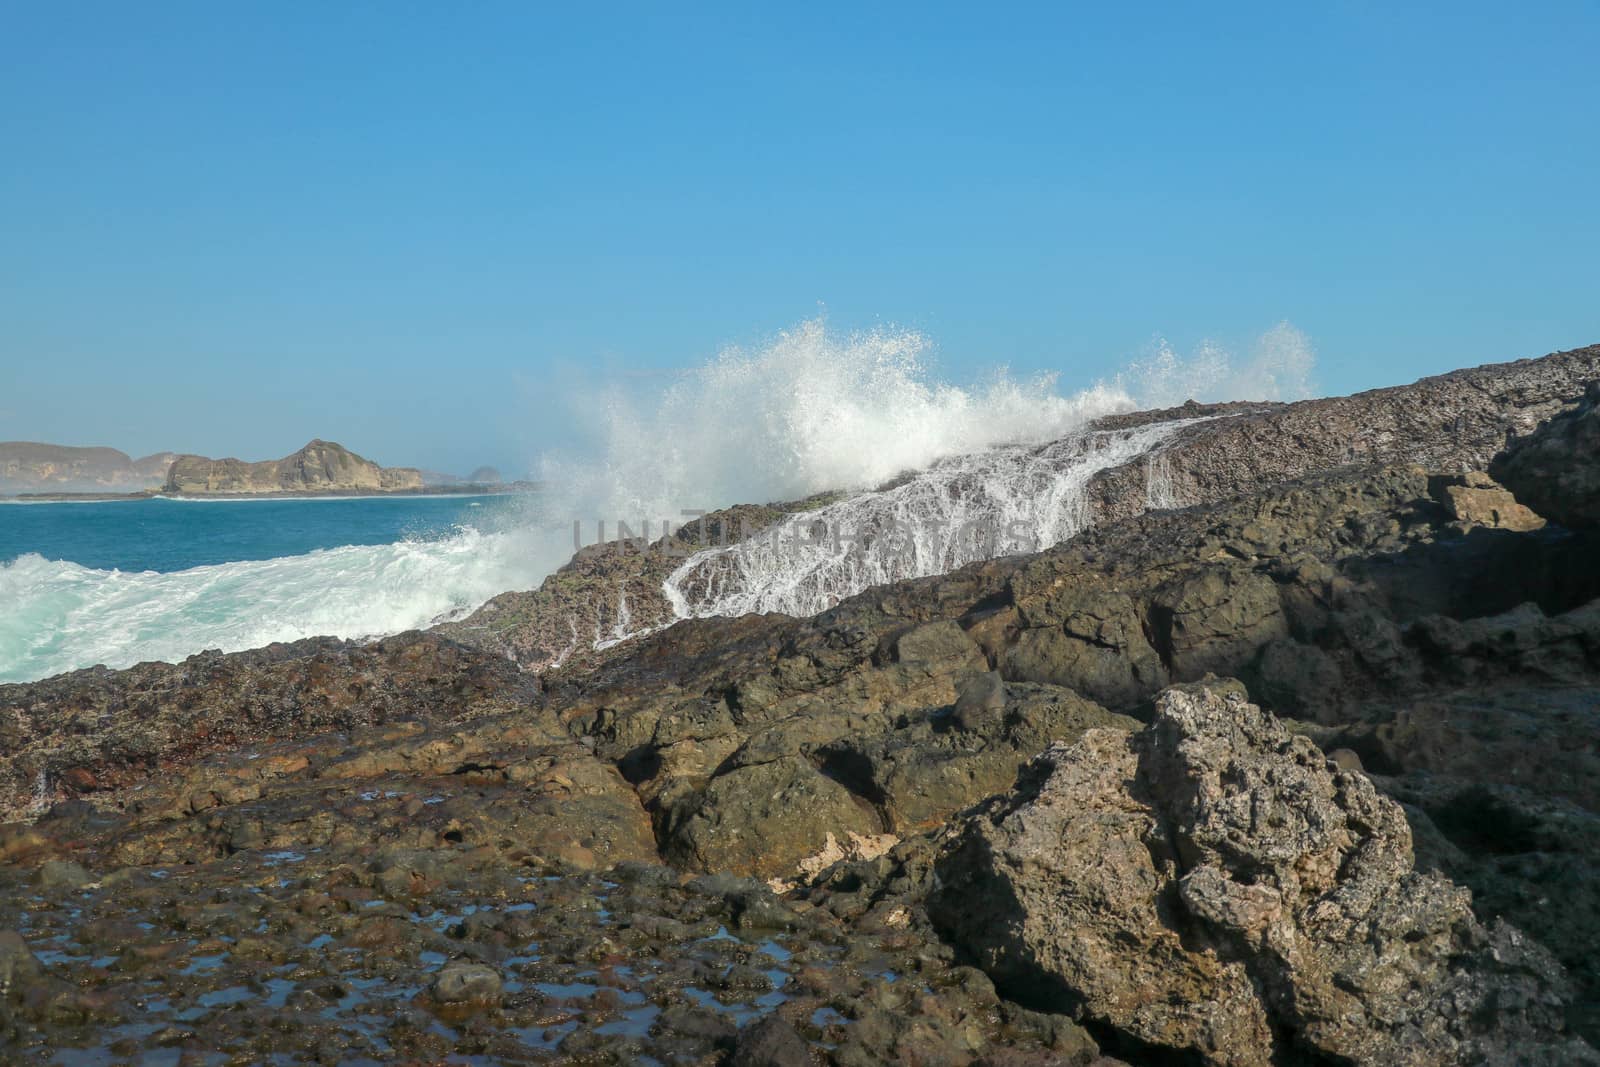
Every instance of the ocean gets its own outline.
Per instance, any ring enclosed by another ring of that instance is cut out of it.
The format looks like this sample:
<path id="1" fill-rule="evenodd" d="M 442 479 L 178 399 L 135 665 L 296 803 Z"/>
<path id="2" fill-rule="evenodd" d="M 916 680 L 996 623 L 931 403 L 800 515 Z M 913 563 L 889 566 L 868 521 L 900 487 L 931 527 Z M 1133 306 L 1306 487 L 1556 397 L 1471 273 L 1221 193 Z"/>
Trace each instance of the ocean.
<path id="1" fill-rule="evenodd" d="M 175 660 L 206 648 L 233 650 L 324 634 L 355 638 L 397 632 L 470 611 L 498 592 L 534 586 L 549 568 L 547 553 L 532 552 L 516 532 L 537 525 L 539 500 L 532 494 L 474 496 L 54 502 L 0 504 L 0 682 L 31 680 L 95 664 L 121 668 L 149 659 Z"/>

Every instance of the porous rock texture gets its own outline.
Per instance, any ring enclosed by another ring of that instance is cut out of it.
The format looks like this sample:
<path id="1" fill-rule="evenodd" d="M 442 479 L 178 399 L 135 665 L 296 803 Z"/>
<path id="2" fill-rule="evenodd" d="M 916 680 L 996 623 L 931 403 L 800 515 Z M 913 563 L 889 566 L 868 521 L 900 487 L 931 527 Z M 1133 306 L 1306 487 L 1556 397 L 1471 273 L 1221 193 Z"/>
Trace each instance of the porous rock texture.
<path id="1" fill-rule="evenodd" d="M 659 524 L 640 523 L 627 537 L 574 546 L 574 556 L 544 580 L 536 590 L 504 592 L 490 599 L 468 617 L 439 623 L 433 630 L 465 645 L 497 652 L 530 670 L 581 669 L 595 662 L 598 644 L 635 636 L 671 622 L 675 616 L 661 586 L 681 563 L 703 548 L 733 544 L 795 514 L 822 506 L 838 496 L 829 492 L 794 502 L 759 505 L 739 505 L 711 512 L 664 535 Z M 580 540 L 591 532 L 580 526 L 574 540 Z M 597 537 L 618 527 L 607 526 L 593 531 Z"/>
<path id="2" fill-rule="evenodd" d="M 1010 994 L 1039 1009 L 1071 1011 L 1153 1048 L 1195 1052 L 1208 1063 L 1241 1067 L 1294 1061 L 1387 1064 L 1600 1062 L 1586 1046 L 1562 1032 L 1569 988 L 1550 953 L 1507 925 L 1478 923 L 1467 892 L 1437 875 L 1414 871 L 1411 834 L 1400 804 L 1381 796 L 1361 774 L 1339 769 L 1317 747 L 1235 693 L 1199 687 L 1167 690 L 1157 702 L 1153 724 L 1138 733 L 1093 730 L 1073 745 L 1055 745 L 1030 766 L 1019 789 L 969 821 L 937 868 L 939 886 L 930 903 L 936 920 Z"/>

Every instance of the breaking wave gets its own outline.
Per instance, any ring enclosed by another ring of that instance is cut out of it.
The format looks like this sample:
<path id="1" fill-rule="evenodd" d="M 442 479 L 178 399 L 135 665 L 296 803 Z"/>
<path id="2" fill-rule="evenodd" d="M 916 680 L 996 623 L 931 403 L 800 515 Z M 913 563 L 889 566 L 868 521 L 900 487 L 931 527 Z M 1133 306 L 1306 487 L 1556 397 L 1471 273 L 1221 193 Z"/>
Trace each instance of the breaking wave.
<path id="1" fill-rule="evenodd" d="M 882 329 L 840 336 L 819 319 L 805 322 L 754 350 L 732 346 L 707 363 L 684 373 L 651 404 L 639 404 L 610 389 L 591 408 L 602 433 L 594 452 L 600 459 L 548 456 L 542 473 L 546 483 L 567 488 L 573 506 L 628 518 L 678 519 L 683 510 L 798 499 L 823 491 L 866 489 L 904 472 L 924 468 L 943 457 L 976 452 L 998 445 L 1047 442 L 1098 416 L 1132 409 L 1135 398 L 1114 382 L 1069 395 L 1058 393 L 1054 374 L 1019 380 L 998 369 L 976 385 L 964 387 L 941 382 L 931 375 L 929 340 L 914 331 Z"/>
<path id="2" fill-rule="evenodd" d="M 218 564 L 165 573 L 101 570 L 27 554 L 0 566 L 0 658 L 0 682 L 28 680 L 96 664 L 118 668 L 149 660 L 175 661 L 203 649 L 239 650 L 312 636 L 365 637 L 401 632 L 474 607 L 498 593 L 542 578 L 516 535 L 465 529 L 438 540 L 334 548 L 266 560 Z"/>
<path id="3" fill-rule="evenodd" d="M 1135 408 L 1175 407 L 1187 400 L 1294 400 L 1310 395 L 1313 360 L 1309 341 L 1284 322 L 1261 336 L 1248 360 L 1238 365 L 1220 345 L 1208 343 L 1186 359 L 1162 339 L 1114 380 L 1068 398 L 1053 394 L 1051 379 L 1038 381 L 1026 392 L 1002 378 L 984 394 L 926 387 L 915 373 L 891 374 L 892 389 L 857 393 L 866 398 L 837 433 L 821 432 L 832 480 L 796 483 L 795 490 L 871 486 L 910 466 L 919 473 L 803 513 L 764 536 L 705 550 L 687 560 L 664 583 L 663 592 L 678 618 L 760 612 L 812 615 L 877 584 L 944 573 L 969 563 L 1005 554 L 1039 551 L 1073 536 L 1093 521 L 1085 491 L 1095 473 L 1145 457 L 1145 506 L 1175 507 L 1163 442 L 1186 423 L 1177 420 L 1124 431 L 1084 432 L 1083 424 L 1098 416 Z M 798 348 L 807 358 L 783 363 L 801 367 L 818 358 L 828 363 L 906 366 L 900 353 L 919 354 L 925 345 L 916 335 L 875 335 L 830 345 L 820 323 L 810 324 L 771 353 Z M 740 375 L 755 378 L 765 369 L 761 360 L 732 359 Z M 873 359 L 838 358 L 852 346 L 865 347 Z M 939 408 L 929 427 L 919 417 Z"/>

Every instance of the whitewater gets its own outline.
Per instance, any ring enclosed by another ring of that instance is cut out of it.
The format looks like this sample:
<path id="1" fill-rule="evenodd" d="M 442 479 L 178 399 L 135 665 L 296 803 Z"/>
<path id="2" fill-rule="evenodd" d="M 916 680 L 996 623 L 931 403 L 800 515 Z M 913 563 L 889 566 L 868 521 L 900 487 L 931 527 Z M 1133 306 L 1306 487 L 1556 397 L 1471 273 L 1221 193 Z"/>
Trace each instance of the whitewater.
<path id="1" fill-rule="evenodd" d="M 512 535 L 468 528 L 441 540 L 400 542 L 381 546 L 342 546 L 290 557 L 209 565 L 168 573 L 96 569 L 28 553 L 0 567 L 0 660 L 0 681 L 22 681 L 96 664 L 123 667 L 147 660 L 176 660 L 205 649 L 238 650 L 318 635 L 355 638 L 382 635 L 422 626 L 471 610 L 498 592 L 528 584 L 543 576 L 525 561 Z"/>
<path id="2" fill-rule="evenodd" d="M 880 490 L 860 492 L 836 503 L 802 513 L 759 536 L 695 553 L 668 578 L 662 589 L 677 618 L 772 612 L 803 616 L 820 612 L 869 587 L 903 579 L 943 574 L 972 562 L 1008 554 L 1036 552 L 1074 536 L 1091 523 L 1085 488 L 1096 473 L 1148 455 L 1148 494 L 1155 506 L 1167 506 L 1154 450 L 1180 429 L 1199 420 L 1164 421 L 1131 431 L 1075 432 L 1042 448 L 1007 446 L 936 462 L 918 475 Z"/>
<path id="3" fill-rule="evenodd" d="M 502 591 L 533 588 L 572 554 L 572 519 L 667 520 L 738 503 L 801 499 L 826 490 L 841 498 L 806 517 L 868 534 L 844 544 L 778 550 L 761 541 L 702 553 L 685 562 L 664 590 L 679 617 L 764 611 L 810 614 L 879 581 L 941 572 L 1004 551 L 1034 551 L 1070 537 L 1086 523 L 1081 490 L 1095 470 L 1147 456 L 1153 505 L 1160 506 L 1160 444 L 1177 428 L 1173 422 L 1120 433 L 1085 433 L 1085 425 L 1104 415 L 1198 399 L 1297 399 L 1310 393 L 1311 347 L 1286 323 L 1266 332 L 1243 361 L 1210 344 L 1183 358 L 1164 342 L 1108 380 L 1065 394 L 1050 375 L 1017 380 L 999 369 L 969 385 L 950 384 L 934 373 L 929 340 L 914 331 L 885 329 L 843 335 L 812 319 L 753 348 L 728 348 L 644 402 L 616 390 L 586 389 L 562 400 L 590 414 L 600 433 L 584 449 L 542 456 L 538 473 L 548 488 L 537 509 L 460 527 L 446 536 L 332 547 L 267 559 L 229 561 L 164 572 L 89 567 L 29 552 L 0 565 L 0 681 L 24 681 L 96 664 L 122 668 L 144 660 L 176 660 L 205 649 L 232 651 L 311 636 L 376 637 L 465 615 Z M 950 536 L 938 531 L 985 524 L 1013 531 L 1011 539 Z M 892 527 L 925 531 L 898 540 L 869 534 Z"/>

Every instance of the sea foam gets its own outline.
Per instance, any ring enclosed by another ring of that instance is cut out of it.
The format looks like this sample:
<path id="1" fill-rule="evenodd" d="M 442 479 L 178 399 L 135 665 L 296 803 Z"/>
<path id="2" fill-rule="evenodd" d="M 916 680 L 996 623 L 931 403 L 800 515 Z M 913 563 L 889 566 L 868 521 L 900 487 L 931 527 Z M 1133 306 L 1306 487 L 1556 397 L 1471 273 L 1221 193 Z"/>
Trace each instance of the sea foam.
<path id="1" fill-rule="evenodd" d="M 499 592 L 536 582 L 550 567 L 531 556 L 526 538 L 465 528 L 446 538 L 371 546 L 347 546 L 269 560 L 227 563 L 164 573 L 93 569 L 28 553 L 0 567 L 0 659 L 0 681 L 23 681 L 96 664 L 122 668 L 146 660 L 177 660 L 203 649 L 238 650 L 311 636 L 366 637 L 398 632 L 472 609 Z"/>

